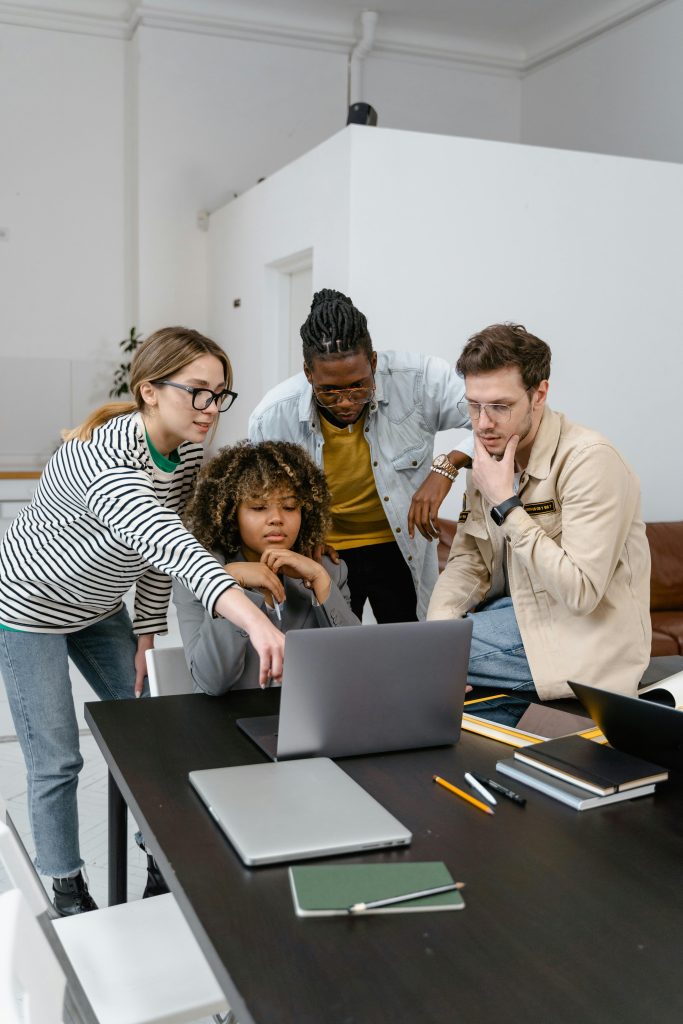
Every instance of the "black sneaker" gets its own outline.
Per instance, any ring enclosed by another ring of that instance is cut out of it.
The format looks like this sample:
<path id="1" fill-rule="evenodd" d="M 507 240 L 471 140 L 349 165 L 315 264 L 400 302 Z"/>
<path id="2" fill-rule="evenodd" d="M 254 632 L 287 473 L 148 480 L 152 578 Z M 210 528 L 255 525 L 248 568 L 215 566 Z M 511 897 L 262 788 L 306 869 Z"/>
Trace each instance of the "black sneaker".
<path id="1" fill-rule="evenodd" d="M 53 878 L 54 905 L 59 915 L 64 917 L 91 911 L 99 909 L 90 894 L 84 875 L 80 871 L 76 876 L 61 878 L 57 877 Z"/>
<path id="2" fill-rule="evenodd" d="M 169 890 L 162 875 L 156 860 L 147 852 L 147 882 L 142 897 L 144 899 L 154 896 L 165 894 L 169 892 Z"/>
<path id="3" fill-rule="evenodd" d="M 165 894 L 170 891 L 167 886 L 156 861 L 152 855 L 147 851 L 142 834 L 138 831 L 135 835 L 135 841 L 140 850 L 146 854 L 147 866 L 147 880 L 143 894 L 142 899 Z"/>

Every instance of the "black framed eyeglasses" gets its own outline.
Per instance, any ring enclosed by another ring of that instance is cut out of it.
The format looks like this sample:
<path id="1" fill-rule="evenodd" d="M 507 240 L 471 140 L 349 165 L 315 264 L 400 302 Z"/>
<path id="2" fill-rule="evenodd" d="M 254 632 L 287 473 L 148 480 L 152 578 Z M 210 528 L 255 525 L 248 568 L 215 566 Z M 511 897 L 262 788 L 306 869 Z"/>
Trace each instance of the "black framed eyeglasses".
<path id="1" fill-rule="evenodd" d="M 195 387 L 163 379 L 152 382 L 156 385 L 170 386 L 188 392 L 192 397 L 192 405 L 195 410 L 202 411 L 207 410 L 214 401 L 219 413 L 227 411 L 238 397 L 238 393 L 227 389 L 215 393 L 211 389 Z"/>

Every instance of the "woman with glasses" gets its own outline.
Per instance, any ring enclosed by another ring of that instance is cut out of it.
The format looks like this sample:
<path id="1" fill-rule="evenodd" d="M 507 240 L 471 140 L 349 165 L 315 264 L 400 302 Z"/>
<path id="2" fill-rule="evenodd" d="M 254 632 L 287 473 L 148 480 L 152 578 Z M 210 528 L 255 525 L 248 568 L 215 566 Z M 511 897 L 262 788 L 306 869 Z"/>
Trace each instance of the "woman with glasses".
<path id="1" fill-rule="evenodd" d="M 319 563 L 310 554 L 324 541 L 329 522 L 330 497 L 324 474 L 300 446 L 284 441 L 254 444 L 247 441 L 223 449 L 203 469 L 185 518 L 197 539 L 225 565 L 225 569 L 241 584 L 250 600 L 262 610 L 280 631 L 360 624 L 351 610 L 345 563 L 324 557 Z M 186 658 L 196 691 L 218 696 L 232 688 L 256 687 L 259 683 L 258 659 L 243 633 L 234 622 L 213 618 L 187 588 L 176 580 L 172 589 Z"/>
<path id="2" fill-rule="evenodd" d="M 284 640 L 281 634 L 183 525 L 179 516 L 191 494 L 202 457 L 202 445 L 215 429 L 218 415 L 229 408 L 234 398 L 230 361 L 218 345 L 192 330 L 168 327 L 151 335 L 135 354 L 129 371 L 133 402 L 106 404 L 70 433 L 46 465 L 34 497 L 11 524 L 0 545 L 0 664 L 15 725 L 27 766 L 29 810 L 39 872 L 53 877 L 55 907 L 62 916 L 96 909 L 81 871 L 76 792 L 82 762 L 68 663 L 70 657 L 101 700 L 141 696 L 145 679 L 145 651 L 153 645 L 155 633 L 164 632 L 172 578 L 183 581 L 210 614 L 227 618 L 248 634 L 259 658 L 260 682 L 281 677 Z M 135 610 L 132 622 L 121 600 L 135 585 Z"/>
<path id="3" fill-rule="evenodd" d="M 248 426 L 251 440 L 278 439 L 299 442 L 325 471 L 332 496 L 332 526 L 327 538 L 330 549 L 340 549 L 348 567 L 353 612 L 360 618 L 367 598 L 378 622 L 400 622 L 424 618 L 437 574 L 436 515 L 460 468 L 472 453 L 471 438 L 458 450 L 432 458 L 435 433 L 449 428 L 469 426 L 468 416 L 457 407 L 463 396 L 462 382 L 445 360 L 414 353 L 374 352 L 365 316 L 340 292 L 326 289 L 314 294 L 310 315 L 302 327 L 304 371 L 271 390 L 253 412 Z"/>

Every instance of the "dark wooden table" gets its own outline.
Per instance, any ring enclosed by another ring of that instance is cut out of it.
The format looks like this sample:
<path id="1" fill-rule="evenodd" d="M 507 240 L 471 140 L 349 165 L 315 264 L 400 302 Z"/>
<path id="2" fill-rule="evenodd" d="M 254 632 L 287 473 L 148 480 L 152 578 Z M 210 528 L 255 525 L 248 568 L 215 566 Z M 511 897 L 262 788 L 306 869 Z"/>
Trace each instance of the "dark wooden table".
<path id="1" fill-rule="evenodd" d="M 276 710 L 278 691 L 239 691 L 222 698 L 194 696 L 86 704 L 86 718 L 106 758 L 112 777 L 113 825 L 121 825 L 121 798 L 134 814 L 156 855 L 164 874 L 241 1024 L 382 1024 L 417 1021 L 427 1024 L 497 1024 L 518 1019 L 528 1024 L 679 1023 L 683 1018 L 683 990 L 677 972 L 683 949 L 681 870 L 683 863 L 683 783 L 677 779 L 660 787 L 654 796 L 579 813 L 529 789 L 526 809 L 500 799 L 494 816 L 485 815 L 431 782 L 433 772 L 461 785 L 464 770 L 493 772 L 495 761 L 512 751 L 493 741 L 465 733 L 458 746 L 343 760 L 342 767 L 412 830 L 415 839 L 407 850 L 373 855 L 373 860 L 444 860 L 455 877 L 466 882 L 466 909 L 459 913 L 387 915 L 356 919 L 298 919 L 294 912 L 285 867 L 245 868 L 188 784 L 188 770 L 260 761 L 258 750 L 235 728 L 235 718 Z"/>

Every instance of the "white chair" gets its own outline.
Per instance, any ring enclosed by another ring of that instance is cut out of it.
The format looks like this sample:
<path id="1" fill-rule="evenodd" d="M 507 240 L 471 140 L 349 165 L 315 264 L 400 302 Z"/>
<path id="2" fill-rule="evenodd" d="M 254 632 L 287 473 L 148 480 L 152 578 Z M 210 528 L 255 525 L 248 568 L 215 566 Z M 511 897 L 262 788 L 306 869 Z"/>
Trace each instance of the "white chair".
<path id="1" fill-rule="evenodd" d="M 202 1017 L 230 1013 L 224 996 L 172 893 L 51 921 L 52 926 L 100 1024 L 180 1024 Z M 35 918 L 51 910 L 47 896 L 20 840 L 7 824 L 0 822 L 0 858 L 15 888 L 21 891 Z M 38 1024 L 57 1024 L 61 1017 L 36 1017 Z"/>
<path id="2" fill-rule="evenodd" d="M 17 888 L 0 895 L 0 1020 L 5 1024 L 62 1024 L 66 987 L 66 977 L 37 921 L 29 902 Z"/>
<path id="3" fill-rule="evenodd" d="M 150 693 L 152 697 L 193 693 L 193 681 L 186 663 L 183 647 L 170 647 L 168 648 L 150 649 L 146 651 L 147 668 Z"/>

